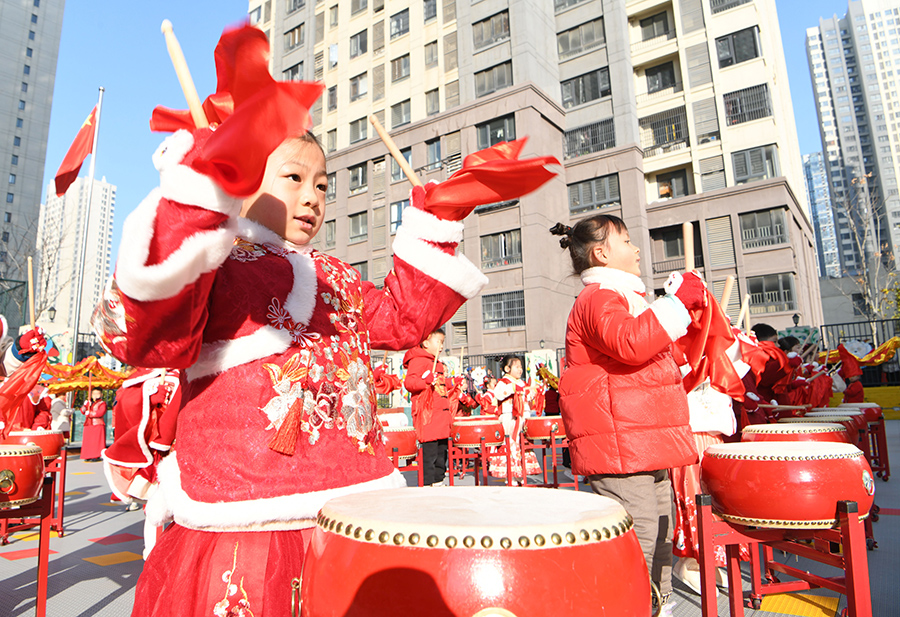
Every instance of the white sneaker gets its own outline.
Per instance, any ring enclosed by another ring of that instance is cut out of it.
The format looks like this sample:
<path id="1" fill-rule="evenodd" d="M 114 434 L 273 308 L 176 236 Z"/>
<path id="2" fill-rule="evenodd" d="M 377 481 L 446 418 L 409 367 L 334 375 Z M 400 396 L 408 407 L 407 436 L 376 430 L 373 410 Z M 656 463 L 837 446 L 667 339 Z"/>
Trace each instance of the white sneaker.
<path id="1" fill-rule="evenodd" d="M 699 564 L 695 558 L 680 558 L 673 568 L 673 575 L 683 582 L 683 583 L 698 595 L 702 595 L 701 574 Z M 716 598 L 718 595 L 718 590 L 716 589 Z"/>
<path id="2" fill-rule="evenodd" d="M 717 588 L 721 589 L 726 595 L 729 591 L 729 584 L 727 574 L 727 569 L 720 567 L 716 569 L 716 584 Z"/>
<path id="3" fill-rule="evenodd" d="M 670 596 L 667 600 L 662 606 L 658 617 L 674 617 L 674 609 L 677 602 Z"/>

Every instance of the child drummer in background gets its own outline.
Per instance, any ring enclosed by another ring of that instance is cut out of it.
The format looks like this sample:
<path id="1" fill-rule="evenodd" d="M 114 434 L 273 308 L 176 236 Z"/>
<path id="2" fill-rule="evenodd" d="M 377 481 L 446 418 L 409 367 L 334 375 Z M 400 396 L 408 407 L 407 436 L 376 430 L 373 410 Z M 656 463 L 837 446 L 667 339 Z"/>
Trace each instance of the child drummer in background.
<path id="1" fill-rule="evenodd" d="M 452 420 L 445 365 L 437 359 L 443 348 L 445 334 L 442 328 L 434 331 L 417 347 L 411 348 L 404 356 L 403 365 L 407 372 L 404 385 L 411 395 L 412 403 L 411 411 L 418 441 L 423 445 L 423 485 L 442 485 L 447 467 L 448 441 Z"/>
<path id="2" fill-rule="evenodd" d="M 524 367 L 521 357 L 513 355 L 506 355 L 501 362 L 502 377 L 493 388 L 493 394 L 499 406 L 499 417 L 509 442 L 509 463 L 512 476 L 509 480 L 511 484 L 520 485 L 525 481 L 522 472 L 522 452 L 519 442 L 525 418 L 532 415 L 532 404 L 534 400 L 535 390 L 523 381 Z M 490 474 L 495 477 L 507 478 L 506 456 L 499 452 L 490 458 Z M 530 475 L 541 473 L 541 469 L 534 452 L 528 451 L 525 455 L 525 474 Z"/>
<path id="3" fill-rule="evenodd" d="M 671 590 L 673 496 L 667 468 L 697 463 L 698 458 L 689 423 L 688 403 L 681 375 L 672 354 L 672 342 L 684 335 L 690 322 L 689 309 L 703 306 L 706 297 L 704 283 L 696 273 L 674 274 L 666 284 L 666 295 L 651 304 L 645 299 L 645 286 L 641 279 L 639 249 L 631 243 L 626 226 L 618 216 L 598 215 L 578 222 L 573 228 L 558 223 L 550 232 L 562 236 L 560 246 L 568 250 L 575 271 L 584 285 L 569 315 L 566 336 L 566 359 L 569 366 L 559 381 L 560 404 L 568 438 L 573 473 L 587 476 L 593 491 L 619 501 L 631 515 L 653 582 L 659 586 L 663 598 L 662 615 L 671 615 L 674 603 L 668 600 Z"/>
<path id="4" fill-rule="evenodd" d="M 219 95 L 231 93 L 235 109 L 216 130 L 177 131 L 153 157 L 162 183 L 128 218 L 115 273 L 92 320 L 103 344 L 118 358 L 132 365 L 186 369 L 186 384 L 173 451 L 158 465 L 159 488 L 147 504 L 146 515 L 159 523 L 173 520 L 149 556 L 136 589 L 134 616 L 157 615 L 201 616 L 242 614 L 287 617 L 317 514 L 327 500 L 344 494 L 406 485 L 386 455 L 377 418 L 369 358 L 373 349 L 398 350 L 416 346 L 488 281 L 457 249 L 470 203 L 452 213 L 426 210 L 430 188 L 415 187 L 393 244 L 394 267 L 379 290 L 349 265 L 310 246 L 325 221 L 328 180 L 324 151 L 308 129 L 308 109 L 321 91 L 321 85 L 273 82 L 268 74 L 267 39 L 260 30 L 248 27 L 225 33 L 215 56 L 220 62 L 239 61 L 252 66 L 219 67 Z"/>

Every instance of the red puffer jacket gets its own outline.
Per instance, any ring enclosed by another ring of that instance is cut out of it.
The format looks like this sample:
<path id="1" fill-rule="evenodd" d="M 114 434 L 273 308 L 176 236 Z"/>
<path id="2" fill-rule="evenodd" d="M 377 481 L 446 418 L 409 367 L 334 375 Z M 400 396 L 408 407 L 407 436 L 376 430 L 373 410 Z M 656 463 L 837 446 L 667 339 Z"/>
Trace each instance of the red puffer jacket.
<path id="1" fill-rule="evenodd" d="M 432 383 L 443 383 L 449 387 L 445 378 L 445 366 L 439 361 L 435 364 L 433 355 L 420 347 L 414 347 L 407 351 L 402 364 L 407 370 L 404 386 L 412 396 L 412 415 L 417 437 L 420 442 L 434 441 L 448 438 L 452 421 L 448 396 L 440 396 L 434 389 Z M 432 366 L 436 375 L 431 377 Z"/>
<path id="2" fill-rule="evenodd" d="M 643 298 L 643 284 L 638 277 L 618 270 L 591 268 L 581 275 L 586 286 L 577 299 L 568 319 L 566 342 L 567 369 L 559 383 L 560 405 L 567 431 L 573 471 L 580 475 L 633 473 L 689 465 L 699 461 L 689 423 L 688 405 L 680 372 L 671 354 L 671 342 L 685 333 L 690 317 L 677 299 L 666 297 L 649 306 Z"/>

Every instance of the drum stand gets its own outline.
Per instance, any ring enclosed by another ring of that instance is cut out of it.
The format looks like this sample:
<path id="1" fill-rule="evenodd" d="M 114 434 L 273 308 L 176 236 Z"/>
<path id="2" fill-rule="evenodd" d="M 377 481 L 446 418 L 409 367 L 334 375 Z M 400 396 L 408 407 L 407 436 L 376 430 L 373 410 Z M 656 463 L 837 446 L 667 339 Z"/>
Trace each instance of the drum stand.
<path id="1" fill-rule="evenodd" d="M 422 487 L 424 482 L 423 471 L 423 450 L 420 444 L 417 449 L 417 453 L 415 459 L 401 459 L 399 455 L 399 450 L 396 446 L 392 448 L 391 460 L 396 470 L 403 470 L 416 469 L 418 477 L 418 486 Z"/>
<path id="2" fill-rule="evenodd" d="M 67 464 L 67 448 L 65 444 L 60 451 L 60 456 L 45 465 L 45 475 L 51 482 L 51 512 L 50 521 L 51 529 L 57 532 L 59 538 L 64 535 L 63 521 L 65 484 Z M 0 545 L 6 545 L 9 541 L 9 534 L 33 528 L 42 524 L 43 519 L 39 516 L 30 516 L 26 515 L 19 517 L 6 516 L 0 517 Z"/>
<path id="3" fill-rule="evenodd" d="M 458 447 L 450 440 L 448 446 L 448 468 L 450 469 L 449 486 L 454 486 L 456 467 L 458 461 L 464 474 L 467 470 L 469 461 L 473 461 L 475 485 L 488 485 L 488 451 L 490 446 L 486 445 L 484 436 L 482 436 L 480 445 L 474 448 L 465 446 Z M 507 455 L 507 466 L 509 471 L 509 458 Z"/>
<path id="4" fill-rule="evenodd" d="M 549 440 L 537 439 L 532 442 L 526 439 L 523 433 L 520 437 L 520 449 L 522 453 L 522 472 L 525 479 L 523 486 L 550 488 L 573 488 L 578 491 L 579 485 L 579 477 L 575 474 L 573 482 L 560 482 L 558 477 L 559 473 L 557 452 L 561 453 L 564 448 L 568 447 L 568 441 L 565 435 L 560 435 L 558 431 L 551 431 Z M 541 450 L 540 460 L 542 472 L 542 483 L 528 485 L 525 473 L 525 452 Z M 548 473 L 548 459 L 552 468 L 552 481 Z"/>
<path id="5" fill-rule="evenodd" d="M 39 539 L 37 572 L 36 617 L 45 617 L 46 613 L 48 579 L 49 571 L 49 551 L 51 520 L 53 513 L 53 481 L 52 477 L 44 476 L 41 496 L 36 502 L 16 508 L 0 509 L 0 520 L 4 525 L 11 519 L 37 520 L 40 527 Z"/>
<path id="6" fill-rule="evenodd" d="M 890 469 L 884 419 L 883 415 L 877 421 L 868 423 L 869 443 L 871 454 L 870 464 L 874 473 L 885 481 L 888 481 L 890 474 Z"/>
<path id="7" fill-rule="evenodd" d="M 866 544 L 862 524 L 859 520 L 857 502 L 841 501 L 837 502 L 838 526 L 831 529 L 784 529 L 752 527 L 724 521 L 713 515 L 710 495 L 700 494 L 696 496 L 700 550 L 699 560 L 701 575 L 701 613 L 703 617 L 715 617 L 717 613 L 716 597 L 714 592 L 716 578 L 715 549 L 718 545 L 726 548 L 731 617 L 744 616 L 743 594 L 739 558 L 739 544 L 750 544 L 751 591 L 749 600 L 752 607 L 758 609 L 764 595 L 821 588 L 825 588 L 847 596 L 848 605 L 843 614 L 846 617 L 872 617 Z M 773 548 L 839 568 L 845 572 L 843 576 L 823 577 L 774 561 Z M 788 575 L 799 580 L 784 582 L 778 581 L 776 572 Z M 830 546 L 840 543 L 842 554 L 832 553 Z M 758 545 L 762 545 L 764 560 L 760 563 Z M 763 583 L 760 577 L 763 573 L 768 582 Z"/>

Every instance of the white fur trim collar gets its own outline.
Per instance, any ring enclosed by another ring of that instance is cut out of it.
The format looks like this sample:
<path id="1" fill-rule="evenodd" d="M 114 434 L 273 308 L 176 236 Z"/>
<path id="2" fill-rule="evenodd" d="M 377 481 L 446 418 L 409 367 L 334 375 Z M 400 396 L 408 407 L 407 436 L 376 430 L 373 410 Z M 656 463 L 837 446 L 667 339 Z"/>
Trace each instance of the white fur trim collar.
<path id="1" fill-rule="evenodd" d="M 214 531 L 236 530 L 272 522 L 285 522 L 297 530 L 314 526 L 317 514 L 326 501 L 340 496 L 373 490 L 406 487 L 406 481 L 397 469 L 386 476 L 369 481 L 342 487 L 255 500 L 211 502 L 201 502 L 191 499 L 182 488 L 176 452 L 172 452 L 160 464 L 158 470 L 160 490 L 151 498 L 152 508 L 148 505 L 147 514 L 148 518 L 153 514 L 156 524 L 173 519 L 181 525 L 195 529 Z"/>
<path id="2" fill-rule="evenodd" d="M 303 255 L 309 255 L 313 250 L 311 245 L 296 245 L 286 240 L 271 230 L 260 224 L 250 219 L 239 217 L 237 220 L 237 235 L 255 244 L 267 244 Z"/>
<path id="3" fill-rule="evenodd" d="M 631 291 L 640 294 L 644 294 L 646 290 L 645 284 L 639 277 L 627 272 L 613 268 L 605 267 L 592 267 L 582 272 L 581 277 L 582 283 L 586 286 L 590 284 L 599 284 L 605 288 L 610 288 L 619 291 Z"/>

